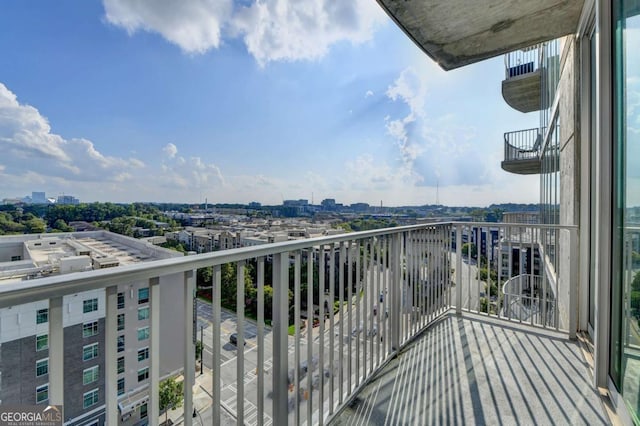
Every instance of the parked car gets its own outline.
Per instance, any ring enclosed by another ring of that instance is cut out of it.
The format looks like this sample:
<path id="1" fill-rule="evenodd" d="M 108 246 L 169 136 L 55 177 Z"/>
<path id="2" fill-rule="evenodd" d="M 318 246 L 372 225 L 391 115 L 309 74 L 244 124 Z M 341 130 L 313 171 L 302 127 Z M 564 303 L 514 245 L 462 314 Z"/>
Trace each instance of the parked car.
<path id="1" fill-rule="evenodd" d="M 238 337 L 237 333 L 234 333 L 230 335 L 229 340 L 230 343 L 237 346 L 238 341 Z M 243 341 L 244 345 L 246 345 L 246 341 Z"/>

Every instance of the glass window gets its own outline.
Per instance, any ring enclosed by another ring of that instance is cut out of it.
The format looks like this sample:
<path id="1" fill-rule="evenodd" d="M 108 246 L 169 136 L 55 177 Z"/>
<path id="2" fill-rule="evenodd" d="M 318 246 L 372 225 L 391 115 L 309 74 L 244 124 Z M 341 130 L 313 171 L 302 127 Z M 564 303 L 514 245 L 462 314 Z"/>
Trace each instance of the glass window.
<path id="1" fill-rule="evenodd" d="M 149 289 L 148 287 L 146 288 L 142 288 L 138 289 L 138 304 L 141 304 L 148 303 L 149 299 Z"/>
<path id="2" fill-rule="evenodd" d="M 44 334 L 36 336 L 36 351 L 38 351 L 48 349 L 48 334 Z"/>
<path id="3" fill-rule="evenodd" d="M 148 379 L 149 373 L 149 369 L 150 368 L 146 367 L 139 370 L 138 371 L 138 382 L 144 381 L 144 380 Z"/>
<path id="4" fill-rule="evenodd" d="M 94 389 L 94 390 L 84 393 L 83 398 L 83 408 L 85 409 L 90 407 L 98 403 L 99 398 L 98 397 L 98 389 Z"/>
<path id="5" fill-rule="evenodd" d="M 36 377 L 44 376 L 44 375 L 48 374 L 48 358 L 46 358 L 36 362 Z"/>
<path id="6" fill-rule="evenodd" d="M 125 296 L 123 292 L 121 292 L 117 294 L 117 309 L 124 309 L 125 305 Z"/>
<path id="7" fill-rule="evenodd" d="M 138 320 L 145 320 L 149 318 L 149 308 L 147 307 L 143 307 L 138 309 Z"/>
<path id="8" fill-rule="evenodd" d="M 48 315 L 49 311 L 48 308 L 43 308 L 45 309 L 41 309 L 37 310 L 36 317 L 36 323 L 38 324 L 47 323 L 48 321 Z"/>
<path id="9" fill-rule="evenodd" d="M 83 338 L 85 338 L 93 336 L 97 334 L 98 334 L 98 321 L 91 321 L 93 322 L 84 323 L 83 326 Z"/>
<path id="10" fill-rule="evenodd" d="M 117 374 L 119 374 L 124 373 L 125 369 L 125 361 L 124 357 L 119 357 L 117 360 Z"/>
<path id="11" fill-rule="evenodd" d="M 88 313 L 93 312 L 98 310 L 98 301 L 97 297 L 92 299 L 84 300 L 83 303 L 83 313 Z"/>
<path id="12" fill-rule="evenodd" d="M 48 384 L 46 384 L 36 388 L 36 403 L 40 403 L 44 402 L 48 400 Z"/>
<path id="13" fill-rule="evenodd" d="M 123 352 L 125 349 L 125 336 L 123 335 L 119 336 L 118 335 L 117 348 L 117 352 Z"/>
<path id="14" fill-rule="evenodd" d="M 613 222 L 612 261 L 610 365 L 610 375 L 637 424 L 640 411 L 640 385 L 637 378 L 640 367 L 640 335 L 638 326 L 640 322 L 640 107 L 640 9 L 636 0 L 618 0 L 613 2 L 614 22 L 614 94 L 613 109 L 614 113 L 613 128 L 614 132 L 613 155 L 613 199 L 612 214 Z"/>
<path id="15" fill-rule="evenodd" d="M 96 358 L 98 355 L 98 343 L 92 343 L 94 344 L 86 345 L 83 348 L 83 361 L 87 361 Z"/>
<path id="16" fill-rule="evenodd" d="M 99 374 L 99 366 L 95 366 L 84 370 L 83 373 L 83 385 L 87 385 L 94 382 L 98 380 Z"/>
<path id="17" fill-rule="evenodd" d="M 145 360 L 149 358 L 149 348 L 147 347 L 148 348 L 139 349 L 138 352 L 138 360 L 139 362 Z"/>
<path id="18" fill-rule="evenodd" d="M 147 406 L 147 402 L 140 407 L 140 418 L 142 419 L 147 418 L 147 411 L 148 407 Z"/>
<path id="19" fill-rule="evenodd" d="M 118 314 L 117 319 L 117 330 L 120 331 L 124 330 L 125 326 L 125 315 L 123 312 L 122 314 Z"/>
<path id="20" fill-rule="evenodd" d="M 147 340 L 149 337 L 149 327 L 138 328 L 138 341 L 140 341 Z"/>
<path id="21" fill-rule="evenodd" d="M 118 396 L 123 395 L 125 392 L 125 377 L 118 379 L 117 384 L 117 392 Z"/>

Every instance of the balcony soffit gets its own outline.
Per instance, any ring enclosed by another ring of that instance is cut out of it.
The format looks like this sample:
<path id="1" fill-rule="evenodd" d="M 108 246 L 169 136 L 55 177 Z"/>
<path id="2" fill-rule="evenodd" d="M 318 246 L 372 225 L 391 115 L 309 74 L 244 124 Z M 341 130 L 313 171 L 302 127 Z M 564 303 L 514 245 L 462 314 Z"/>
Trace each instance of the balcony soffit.
<path id="1" fill-rule="evenodd" d="M 377 0 L 386 12 L 421 49 L 444 69 L 449 70 L 473 63 L 538 43 L 567 35 L 576 31 L 577 26 L 584 0 L 407 0 Z"/>

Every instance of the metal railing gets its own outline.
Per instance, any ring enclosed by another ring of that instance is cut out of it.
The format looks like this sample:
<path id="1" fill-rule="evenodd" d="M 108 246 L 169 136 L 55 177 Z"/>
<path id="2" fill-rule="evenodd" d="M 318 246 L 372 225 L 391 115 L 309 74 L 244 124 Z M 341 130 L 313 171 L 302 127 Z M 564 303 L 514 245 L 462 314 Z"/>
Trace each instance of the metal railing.
<path id="1" fill-rule="evenodd" d="M 517 224 L 515 223 L 524 224 L 536 224 L 540 223 L 540 217 L 539 210 L 535 212 L 504 212 L 503 215 L 502 222 L 506 223 L 510 223 Z"/>
<path id="2" fill-rule="evenodd" d="M 540 59 L 540 45 L 535 45 L 528 48 L 515 51 L 505 54 L 505 78 L 508 79 L 534 72 L 539 69 Z"/>
<path id="3" fill-rule="evenodd" d="M 508 132 L 504 134 L 504 161 L 510 161 L 527 160 L 539 158 L 542 140 L 544 132 L 537 128 Z"/>
<path id="4" fill-rule="evenodd" d="M 506 320 L 575 333 L 575 283 L 562 280 L 544 259 L 546 239 L 549 232 L 570 234 L 569 259 L 577 258 L 576 227 L 527 224 L 494 224 L 453 222 L 392 228 L 230 250 L 0 285 L 0 308 L 49 299 L 49 404 L 62 404 L 64 400 L 62 297 L 88 290 L 104 289 L 106 293 L 105 328 L 105 407 L 107 425 L 119 422 L 116 362 L 117 318 L 117 285 L 124 282 L 147 281 L 150 287 L 150 323 L 149 422 L 157 425 L 159 416 L 159 318 L 162 314 L 158 301 L 167 275 L 182 274 L 185 316 L 174 320 L 185 322 L 184 340 L 175 344 L 184 351 L 184 371 L 195 370 L 192 322 L 194 314 L 195 275 L 198 268 L 212 267 L 212 340 L 204 343 L 211 348 L 212 388 L 208 390 L 212 398 L 212 419 L 220 419 L 222 408 L 233 414 L 239 424 L 325 424 L 392 356 L 442 314 L 453 308 Z M 223 338 L 221 330 L 223 299 L 226 305 L 234 298 L 237 329 L 236 347 L 242 349 L 247 340 L 252 345 L 222 367 Z M 191 425 L 193 375 L 184 374 L 184 424 Z M 542 297 L 545 315 L 515 315 L 515 306 L 538 303 Z M 533 287 L 509 285 L 517 275 L 535 275 Z M 255 315 L 255 334 L 244 318 Z M 538 289 L 535 295 L 527 293 L 525 288 Z"/>

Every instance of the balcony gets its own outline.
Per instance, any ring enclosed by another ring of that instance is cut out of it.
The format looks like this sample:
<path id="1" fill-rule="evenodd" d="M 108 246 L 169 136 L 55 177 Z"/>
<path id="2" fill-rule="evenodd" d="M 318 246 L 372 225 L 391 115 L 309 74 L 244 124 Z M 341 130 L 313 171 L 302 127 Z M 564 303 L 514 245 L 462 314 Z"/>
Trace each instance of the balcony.
<path id="1" fill-rule="evenodd" d="M 159 417 L 160 316 L 173 314 L 160 311 L 158 300 L 168 282 L 161 277 L 180 274 L 185 297 L 184 310 L 184 334 L 175 344 L 184 361 L 184 424 L 191 425 L 194 406 L 194 308 L 195 270 L 206 266 L 213 269 L 213 305 L 204 363 L 211 367 L 206 393 L 211 402 L 199 415 L 215 423 L 230 417 L 239 424 L 339 424 L 351 415 L 390 416 L 401 424 L 426 412 L 436 424 L 442 419 L 468 419 L 528 423 L 540 419 L 600 423 L 606 421 L 575 340 L 577 321 L 576 281 L 578 228 L 569 225 L 453 223 L 401 227 L 243 248 L 7 284 L 0 287 L 0 308 L 49 299 L 49 404 L 64 402 L 64 345 L 62 296 L 103 288 L 106 293 L 104 410 L 107 424 L 117 424 L 121 419 L 117 395 L 117 292 L 117 283 L 144 281 L 149 283 L 150 331 L 148 420 L 158 425 Z M 243 301 L 232 311 L 238 339 L 232 349 L 223 329 L 222 290 L 230 275 L 235 275 L 235 300 Z M 569 265 L 556 261 L 569 258 Z"/>
<path id="2" fill-rule="evenodd" d="M 500 55 L 504 53 L 575 33 L 584 2 L 576 0 L 550 0 L 542 2 L 526 2 L 487 0 L 465 2 L 456 0 L 444 2 L 433 0 L 412 1 L 398 0 L 377 0 L 380 5 L 413 42 L 444 69 L 448 70 Z"/>
<path id="3" fill-rule="evenodd" d="M 541 71 L 539 67 L 540 59 L 540 49 L 537 45 L 530 48 L 514 51 L 505 55 L 505 78 L 502 82 L 502 95 L 507 104 L 513 108 L 524 113 L 541 110 Z"/>
<path id="4" fill-rule="evenodd" d="M 510 173 L 523 174 L 539 174 L 541 170 L 540 150 L 543 135 L 539 128 L 520 130 L 521 131 L 508 132 L 504 134 L 504 161 L 501 162 L 502 169 Z"/>

